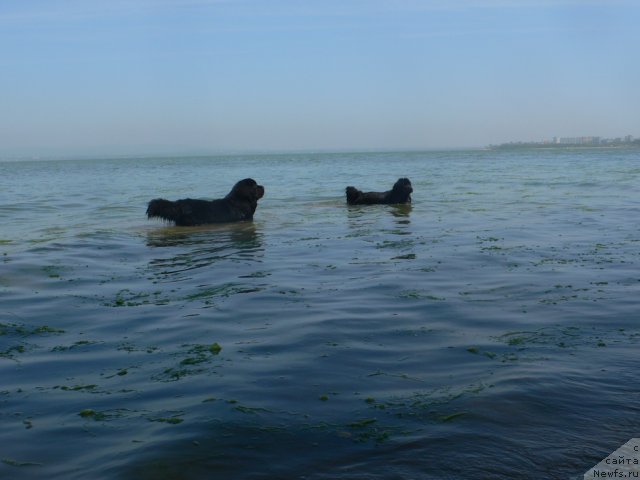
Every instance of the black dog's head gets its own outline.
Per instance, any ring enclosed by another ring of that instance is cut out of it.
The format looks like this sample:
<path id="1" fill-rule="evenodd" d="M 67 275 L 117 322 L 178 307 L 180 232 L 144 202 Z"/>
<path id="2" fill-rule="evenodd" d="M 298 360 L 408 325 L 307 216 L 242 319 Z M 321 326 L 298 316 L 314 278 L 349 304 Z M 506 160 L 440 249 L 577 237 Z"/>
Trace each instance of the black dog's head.
<path id="1" fill-rule="evenodd" d="M 410 200 L 410 196 L 413 190 L 410 180 L 407 178 L 401 178 L 396 181 L 393 187 L 391 193 L 394 199 L 399 203 L 404 203 Z"/>
<path id="2" fill-rule="evenodd" d="M 245 200 L 253 203 L 264 196 L 264 188 L 262 185 L 258 185 L 256 181 L 250 178 L 246 178 L 236 183 L 229 194 L 228 193 L 227 198 L 233 198 Z"/>

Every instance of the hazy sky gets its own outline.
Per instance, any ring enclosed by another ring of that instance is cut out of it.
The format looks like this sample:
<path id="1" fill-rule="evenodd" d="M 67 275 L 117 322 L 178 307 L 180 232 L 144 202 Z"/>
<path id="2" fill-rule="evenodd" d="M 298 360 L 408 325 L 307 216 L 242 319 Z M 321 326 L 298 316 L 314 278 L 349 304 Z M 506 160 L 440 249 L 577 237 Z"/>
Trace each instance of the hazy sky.
<path id="1" fill-rule="evenodd" d="M 629 134 L 640 136 L 640 0 L 627 0 L 145 0 L 0 0 L 0 155 L 13 155 L 213 152 L 229 150 L 364 149 L 409 149 L 478 146 L 514 140 L 536 140 L 560 136 L 597 135 L 611 137 Z"/>

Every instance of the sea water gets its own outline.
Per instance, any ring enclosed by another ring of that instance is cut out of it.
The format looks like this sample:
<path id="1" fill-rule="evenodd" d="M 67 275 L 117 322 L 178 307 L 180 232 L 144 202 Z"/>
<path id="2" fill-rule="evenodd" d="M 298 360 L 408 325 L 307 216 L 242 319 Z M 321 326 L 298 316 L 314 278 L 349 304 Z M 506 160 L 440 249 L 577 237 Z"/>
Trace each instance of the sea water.
<path id="1" fill-rule="evenodd" d="M 552 150 L 274 155 L 0 162 L 0 477 L 16 479 L 459 479 L 576 478 L 640 431 L 638 355 L 640 344 L 640 150 Z M 153 198 L 218 198 L 244 177 L 252 177 L 267 189 L 252 222 L 183 228 L 145 219 L 146 203 Z M 343 191 L 348 184 L 364 190 L 387 190 L 404 175 L 414 183 L 413 204 L 400 206 L 346 206 Z"/>

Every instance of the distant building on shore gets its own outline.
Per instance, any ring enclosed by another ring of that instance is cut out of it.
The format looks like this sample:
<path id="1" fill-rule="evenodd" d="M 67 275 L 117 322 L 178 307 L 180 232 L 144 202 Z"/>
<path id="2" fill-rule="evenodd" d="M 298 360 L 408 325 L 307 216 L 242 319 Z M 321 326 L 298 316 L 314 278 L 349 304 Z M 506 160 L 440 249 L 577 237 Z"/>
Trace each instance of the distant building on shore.
<path id="1" fill-rule="evenodd" d="M 562 145 L 601 145 L 601 138 L 592 136 L 584 136 L 582 137 L 554 137 L 554 143 Z"/>
<path id="2" fill-rule="evenodd" d="M 605 138 L 598 136 L 564 137 L 554 137 L 551 141 L 547 140 L 530 142 L 511 142 L 498 145 L 490 145 L 489 148 L 496 149 L 530 148 L 559 147 L 597 147 L 601 146 L 608 147 L 636 147 L 640 146 L 640 139 L 636 139 L 633 135 L 626 135 L 625 137 L 609 138 Z"/>

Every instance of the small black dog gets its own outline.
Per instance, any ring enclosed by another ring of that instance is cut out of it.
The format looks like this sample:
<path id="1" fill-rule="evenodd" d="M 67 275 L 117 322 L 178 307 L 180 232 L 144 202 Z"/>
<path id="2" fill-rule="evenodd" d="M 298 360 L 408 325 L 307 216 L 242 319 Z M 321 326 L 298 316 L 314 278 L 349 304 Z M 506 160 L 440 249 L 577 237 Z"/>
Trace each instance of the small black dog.
<path id="1" fill-rule="evenodd" d="M 352 186 L 346 187 L 346 193 L 347 203 L 351 205 L 392 204 L 396 204 L 411 203 L 411 194 L 413 191 L 411 183 L 408 178 L 400 178 L 394 185 L 392 190 L 384 192 L 363 192 Z"/>
<path id="2" fill-rule="evenodd" d="M 264 196 L 264 187 L 257 184 L 255 180 L 248 178 L 236 183 L 229 194 L 224 198 L 209 201 L 189 198 L 172 201 L 161 199 L 150 200 L 146 213 L 148 218 L 160 218 L 167 221 L 173 221 L 178 226 L 192 226 L 204 224 L 240 221 L 253 219 L 253 215 L 257 207 L 257 201 Z"/>

